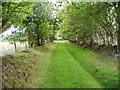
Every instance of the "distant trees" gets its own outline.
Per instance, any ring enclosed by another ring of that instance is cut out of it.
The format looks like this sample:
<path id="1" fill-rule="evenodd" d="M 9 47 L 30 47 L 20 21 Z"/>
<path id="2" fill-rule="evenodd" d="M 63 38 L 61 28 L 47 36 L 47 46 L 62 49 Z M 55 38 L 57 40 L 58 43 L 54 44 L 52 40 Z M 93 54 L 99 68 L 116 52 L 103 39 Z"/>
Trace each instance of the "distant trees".
<path id="1" fill-rule="evenodd" d="M 61 24 L 61 30 L 63 33 L 63 38 L 67 39 L 71 41 L 73 41 L 79 44 L 79 45 L 86 46 L 92 45 L 96 44 L 101 45 L 101 44 L 107 46 L 113 46 L 117 44 L 119 48 L 119 31 L 118 28 L 117 15 L 120 16 L 117 14 L 119 10 L 117 10 L 115 9 L 119 6 L 117 2 L 101 2 L 97 3 L 93 2 L 89 3 L 83 2 L 72 2 L 67 5 L 65 5 L 63 9 L 60 10 L 59 15 L 63 20 L 63 22 Z M 117 43 L 118 40 L 118 45 Z M 120 49 L 118 49 L 118 50 L 119 51 Z"/>

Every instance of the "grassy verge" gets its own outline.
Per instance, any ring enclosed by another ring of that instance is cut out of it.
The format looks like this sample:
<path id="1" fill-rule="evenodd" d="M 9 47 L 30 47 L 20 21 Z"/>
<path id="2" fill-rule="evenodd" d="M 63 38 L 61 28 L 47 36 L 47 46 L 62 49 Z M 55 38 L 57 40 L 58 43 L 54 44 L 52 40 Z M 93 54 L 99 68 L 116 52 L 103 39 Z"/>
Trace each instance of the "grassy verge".
<path id="1" fill-rule="evenodd" d="M 90 50 L 82 49 L 84 48 L 79 48 L 75 46 L 67 44 L 66 45 L 66 46 L 68 50 L 78 63 L 80 63 L 81 66 L 94 77 L 97 81 L 101 83 L 101 85 L 105 88 L 118 88 L 118 62 L 117 60 L 113 60 L 105 57 L 100 56 L 94 52 Z"/>
<path id="2" fill-rule="evenodd" d="M 49 45 L 38 47 L 27 50 L 16 52 L 15 54 L 11 55 L 7 55 L 2 57 L 2 74 L 3 82 L 2 80 L 3 86 L 3 88 L 32 88 L 30 87 L 34 88 L 38 88 L 42 85 L 43 81 L 42 77 L 43 78 L 44 77 L 42 73 L 42 72 L 44 69 L 44 65 L 45 59 L 47 59 L 51 53 L 51 51 L 54 46 L 53 44 L 49 44 Z"/>

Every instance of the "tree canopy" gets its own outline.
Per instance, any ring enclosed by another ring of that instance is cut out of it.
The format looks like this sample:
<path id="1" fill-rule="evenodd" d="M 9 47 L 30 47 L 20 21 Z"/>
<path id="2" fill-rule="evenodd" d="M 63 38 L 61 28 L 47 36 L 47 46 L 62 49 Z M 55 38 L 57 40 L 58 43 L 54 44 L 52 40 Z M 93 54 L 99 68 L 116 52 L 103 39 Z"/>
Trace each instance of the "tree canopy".
<path id="1" fill-rule="evenodd" d="M 119 15 L 119 8 L 120 6 L 118 2 L 69 2 L 65 4 L 62 4 L 62 2 L 56 3 L 58 4 L 47 2 L 2 2 L 2 29 L 3 27 L 2 32 L 7 30 L 7 29 L 13 25 L 15 27 L 19 29 L 13 33 L 16 33 L 15 36 L 17 35 L 17 32 L 20 39 L 20 36 L 22 40 L 18 39 L 20 40 L 18 41 L 27 41 L 29 45 L 29 47 L 36 46 L 44 45 L 47 42 L 52 42 L 55 38 L 55 36 L 59 29 L 60 29 L 61 34 L 63 39 L 65 39 L 76 42 L 76 43 L 85 47 L 96 44 L 98 45 L 113 46 L 117 45 L 118 49 L 117 48 L 117 52 L 120 52 L 119 47 L 120 49 L 120 34 L 120 29 L 119 22 L 120 24 Z M 24 36 L 24 40 L 22 39 Z"/>
<path id="2" fill-rule="evenodd" d="M 93 2 L 85 3 L 87 2 L 81 2 L 75 3 L 77 2 L 72 2 L 67 5 L 65 5 L 63 9 L 60 10 L 58 16 L 62 18 L 63 20 L 63 22 L 61 24 L 61 31 L 64 39 L 69 39 L 67 40 L 73 41 L 79 44 L 80 45 L 85 46 L 97 44 L 100 45 L 102 44 L 108 46 L 112 46 L 117 45 L 117 41 L 119 38 L 117 37 L 119 33 L 118 34 L 119 29 L 118 26 L 119 24 L 117 19 L 118 15 L 117 12 L 119 11 L 118 4 L 117 2 L 101 2 L 97 3 Z M 119 45 L 118 46 L 119 48 Z"/>

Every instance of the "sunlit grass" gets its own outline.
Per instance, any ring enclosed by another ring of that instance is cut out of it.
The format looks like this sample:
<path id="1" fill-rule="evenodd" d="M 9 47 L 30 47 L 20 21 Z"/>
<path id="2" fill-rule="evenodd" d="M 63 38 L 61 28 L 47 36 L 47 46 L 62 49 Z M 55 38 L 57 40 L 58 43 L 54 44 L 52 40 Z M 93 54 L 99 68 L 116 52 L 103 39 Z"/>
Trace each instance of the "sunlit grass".
<path id="1" fill-rule="evenodd" d="M 56 40 L 53 42 L 58 43 L 64 43 L 69 41 L 67 40 L 60 40 L 62 39 L 58 40 L 60 39 Z"/>

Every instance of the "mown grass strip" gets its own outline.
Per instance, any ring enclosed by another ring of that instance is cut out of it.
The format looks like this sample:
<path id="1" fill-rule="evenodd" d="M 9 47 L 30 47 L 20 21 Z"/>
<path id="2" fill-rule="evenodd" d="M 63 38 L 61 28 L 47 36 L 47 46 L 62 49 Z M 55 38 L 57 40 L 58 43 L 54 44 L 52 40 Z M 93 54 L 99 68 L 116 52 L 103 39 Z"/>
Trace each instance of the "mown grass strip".
<path id="1" fill-rule="evenodd" d="M 97 82 L 98 80 L 104 88 L 118 88 L 118 62 L 114 60 L 108 58 L 102 57 L 97 54 L 94 52 L 90 50 L 87 50 L 82 48 L 76 47 L 78 46 L 71 45 L 67 43 L 66 44 L 65 43 L 66 47 L 71 54 L 80 65 L 87 71 L 95 78 L 96 78 Z"/>
<path id="2" fill-rule="evenodd" d="M 63 43 L 59 43 L 55 49 L 54 50 L 49 60 L 49 61 L 48 65 L 49 63 L 48 72 L 46 74 L 46 82 L 43 83 L 45 83 L 44 88 L 102 88 L 102 86 L 93 78 L 95 77 L 93 77 L 85 70 L 81 66 L 69 52 L 66 48 L 65 44 Z"/>

